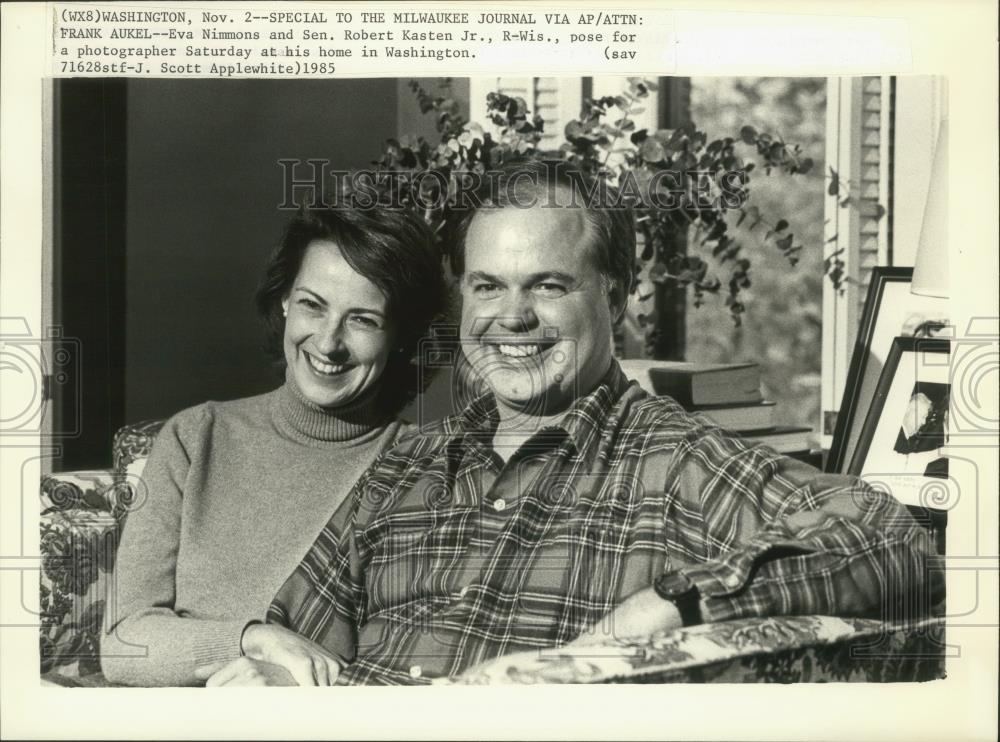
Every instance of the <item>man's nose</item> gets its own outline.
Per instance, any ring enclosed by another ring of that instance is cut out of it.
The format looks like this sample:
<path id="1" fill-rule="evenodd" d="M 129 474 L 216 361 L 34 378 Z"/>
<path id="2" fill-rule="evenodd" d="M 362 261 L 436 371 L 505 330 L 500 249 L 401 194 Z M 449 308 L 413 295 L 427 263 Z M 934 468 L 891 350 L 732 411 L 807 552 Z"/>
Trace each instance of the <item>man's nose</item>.
<path id="1" fill-rule="evenodd" d="M 495 319 L 496 323 L 506 331 L 521 333 L 531 331 L 537 327 L 539 322 L 535 312 L 533 298 L 530 293 L 512 292 L 502 308 L 502 312 Z"/>

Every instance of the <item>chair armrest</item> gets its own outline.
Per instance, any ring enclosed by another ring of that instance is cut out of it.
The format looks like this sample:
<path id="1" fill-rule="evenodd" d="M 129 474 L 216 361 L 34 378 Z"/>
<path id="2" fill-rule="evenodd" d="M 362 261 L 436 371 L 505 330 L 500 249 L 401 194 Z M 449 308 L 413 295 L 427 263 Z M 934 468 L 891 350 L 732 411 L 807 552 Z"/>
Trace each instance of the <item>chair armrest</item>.
<path id="1" fill-rule="evenodd" d="M 944 677 L 943 619 L 935 618 L 904 625 L 890 625 L 877 620 L 813 616 L 792 616 L 737 620 L 680 629 L 637 640 L 609 640 L 589 646 L 543 649 L 504 656 L 484 663 L 443 684 L 746 682 L 886 681 L 926 680 Z"/>
<path id="2" fill-rule="evenodd" d="M 114 506 L 114 476 L 111 470 L 100 469 L 62 472 L 42 476 L 40 483 L 40 505 L 43 516 L 48 512 L 78 509 L 101 510 L 112 511 Z"/>
<path id="3" fill-rule="evenodd" d="M 43 476 L 40 489 L 40 541 L 42 561 L 40 592 L 40 642 L 41 670 L 77 678 L 99 672 L 99 639 L 109 575 L 113 569 L 121 520 L 126 506 L 118 496 L 118 489 L 111 472 L 101 471 L 69 472 Z"/>

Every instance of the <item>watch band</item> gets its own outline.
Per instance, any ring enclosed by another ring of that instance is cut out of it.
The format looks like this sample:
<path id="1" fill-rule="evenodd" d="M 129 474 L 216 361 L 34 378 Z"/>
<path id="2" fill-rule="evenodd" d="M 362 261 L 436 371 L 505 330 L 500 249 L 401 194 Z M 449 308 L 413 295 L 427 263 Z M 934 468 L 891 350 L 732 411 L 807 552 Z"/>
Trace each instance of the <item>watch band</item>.
<path id="1" fill-rule="evenodd" d="M 684 627 L 698 625 L 703 623 L 700 604 L 700 594 L 697 587 L 684 573 L 674 570 L 665 573 L 656 578 L 653 583 L 654 592 L 661 598 L 674 604 L 677 609 Z"/>

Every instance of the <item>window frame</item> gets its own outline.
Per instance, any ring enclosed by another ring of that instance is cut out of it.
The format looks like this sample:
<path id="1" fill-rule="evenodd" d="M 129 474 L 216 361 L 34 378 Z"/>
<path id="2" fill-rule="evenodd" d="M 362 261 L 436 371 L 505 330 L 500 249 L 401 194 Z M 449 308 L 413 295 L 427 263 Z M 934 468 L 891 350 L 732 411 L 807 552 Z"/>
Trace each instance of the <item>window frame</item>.
<path id="1" fill-rule="evenodd" d="M 876 265 L 912 267 L 927 194 L 938 127 L 947 110 L 945 78 L 927 76 L 879 77 L 828 78 L 826 154 L 827 166 L 836 170 L 842 183 L 847 183 L 859 202 L 845 209 L 839 204 L 845 194 L 827 195 L 825 205 L 824 258 L 839 250 L 848 282 L 839 292 L 829 280 L 824 280 L 821 379 L 821 445 L 828 450 L 841 404 L 872 268 Z M 874 207 L 879 205 L 886 210 L 873 227 Z M 877 177 L 872 171 L 877 162 Z"/>

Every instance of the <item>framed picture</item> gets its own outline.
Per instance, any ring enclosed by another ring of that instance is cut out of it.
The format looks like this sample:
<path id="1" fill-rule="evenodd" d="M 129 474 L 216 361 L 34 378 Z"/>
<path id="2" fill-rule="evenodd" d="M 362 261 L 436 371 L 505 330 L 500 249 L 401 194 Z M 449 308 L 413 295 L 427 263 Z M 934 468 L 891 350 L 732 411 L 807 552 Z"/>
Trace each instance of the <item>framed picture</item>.
<path id="1" fill-rule="evenodd" d="M 947 339 L 896 337 L 893 342 L 884 368 L 881 373 L 848 468 L 848 473 L 857 475 L 890 492 L 905 505 L 921 507 L 942 499 L 941 494 L 953 484 L 944 450 L 948 439 L 948 414 L 950 398 L 949 357 L 950 345 Z"/>
<path id="2" fill-rule="evenodd" d="M 950 331 L 947 315 L 948 299 L 911 294 L 912 267 L 875 267 L 872 274 L 844 391 L 827 461 L 827 472 L 843 473 L 854 457 L 864 421 L 872 403 L 876 387 L 886 363 L 894 339 L 898 336 L 921 337 L 947 336 Z"/>

